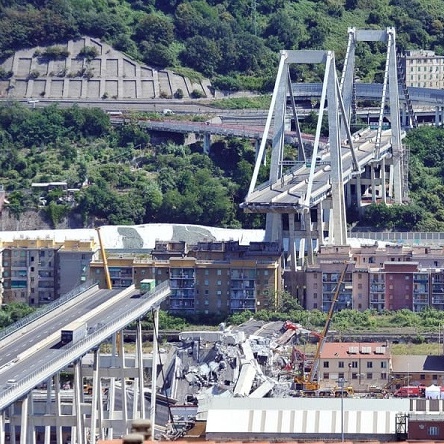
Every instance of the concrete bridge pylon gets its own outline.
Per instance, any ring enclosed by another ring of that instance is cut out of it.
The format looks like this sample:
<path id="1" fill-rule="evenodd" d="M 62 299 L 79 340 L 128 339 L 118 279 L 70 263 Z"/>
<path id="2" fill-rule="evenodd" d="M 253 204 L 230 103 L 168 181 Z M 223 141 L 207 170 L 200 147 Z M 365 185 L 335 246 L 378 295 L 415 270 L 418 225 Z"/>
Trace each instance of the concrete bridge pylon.
<path id="1" fill-rule="evenodd" d="M 284 232 L 288 242 L 290 270 L 296 270 L 296 266 L 314 262 L 314 249 L 316 244 L 347 245 L 346 205 L 355 202 L 360 212 L 364 197 L 371 193 L 372 203 L 381 197 L 383 202 L 387 202 L 387 195 L 394 203 L 402 203 L 404 195 L 403 152 L 401 133 L 395 30 L 391 27 L 384 30 L 358 30 L 350 27 L 348 35 L 348 44 L 342 75 L 338 80 L 334 51 L 319 50 L 284 50 L 280 52 L 280 60 L 274 89 L 261 143 L 259 147 L 248 193 L 241 207 L 250 212 L 266 213 L 265 240 L 284 243 Z M 356 109 L 355 96 L 355 59 L 356 45 L 360 42 L 378 41 L 387 43 L 387 53 L 377 129 L 370 126 L 351 134 L 351 120 Z M 325 68 L 314 140 L 305 140 L 299 127 L 298 111 L 295 102 L 297 83 L 292 83 L 290 76 L 294 66 L 299 64 L 323 64 Z M 271 149 L 269 178 L 267 182 L 257 187 L 258 175 L 271 137 Z M 296 135 L 293 139 L 298 146 L 295 150 L 287 149 L 284 136 L 287 118 L 292 112 Z M 328 117 L 328 142 L 321 137 L 321 128 L 324 116 Z M 384 119 L 386 115 L 389 106 L 390 130 L 385 129 Z"/>
<path id="2" fill-rule="evenodd" d="M 332 199 L 330 215 L 332 219 L 330 223 L 331 230 L 329 234 L 330 240 L 339 245 L 346 244 L 346 225 L 344 191 L 344 185 L 342 177 L 342 169 L 340 127 L 344 127 L 346 132 L 350 136 L 349 120 L 346 116 L 335 65 L 335 55 L 333 51 L 313 50 L 305 51 L 281 51 L 280 63 L 270 107 L 265 127 L 264 134 L 268 134 L 273 121 L 274 127 L 271 142 L 271 153 L 269 182 L 274 183 L 280 180 L 285 173 L 284 166 L 291 164 L 286 155 L 284 141 L 285 117 L 287 110 L 287 98 L 290 97 L 299 143 L 297 158 L 293 159 L 294 164 L 304 162 L 310 166 L 310 177 L 314 175 L 321 138 L 321 129 L 325 108 L 328 116 L 329 134 L 329 147 L 331 159 L 331 191 Z M 325 64 L 325 70 L 315 138 L 311 152 L 307 151 L 298 126 L 298 118 L 296 108 L 293 101 L 293 93 L 291 89 L 290 68 L 291 64 Z M 296 213 L 300 219 L 300 225 L 304 227 L 306 234 L 305 244 L 309 256 L 313 257 L 313 252 L 311 212 L 311 196 L 312 180 L 308 180 L 308 191 L 303 198 L 303 205 L 299 207 L 297 211 L 288 214 L 290 228 L 294 225 L 294 220 Z M 277 212 L 269 212 L 266 217 L 266 240 L 271 241 L 282 241 L 282 214 Z M 267 140 L 264 136 L 260 146 L 249 190 L 250 195 L 255 189 L 260 166 L 266 147 Z M 290 250 L 296 244 L 293 236 L 294 230 L 290 229 Z M 292 263 L 296 264 L 295 255 Z"/>

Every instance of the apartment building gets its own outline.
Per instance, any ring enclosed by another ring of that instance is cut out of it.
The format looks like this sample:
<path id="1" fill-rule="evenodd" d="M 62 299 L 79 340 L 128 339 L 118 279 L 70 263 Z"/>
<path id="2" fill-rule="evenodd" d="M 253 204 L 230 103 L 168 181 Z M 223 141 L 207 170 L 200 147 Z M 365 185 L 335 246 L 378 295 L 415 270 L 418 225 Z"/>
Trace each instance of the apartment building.
<path id="1" fill-rule="evenodd" d="M 386 343 L 327 343 L 324 344 L 320 357 L 318 371 L 318 376 L 320 384 L 324 387 L 333 387 L 337 385 L 338 378 L 346 380 L 348 385 L 352 386 L 355 390 L 368 391 L 369 386 L 385 387 L 388 382 L 389 375 L 391 371 L 391 355 Z"/>
<path id="2" fill-rule="evenodd" d="M 327 311 L 337 287 L 339 276 L 347 265 L 347 270 L 337 303 L 339 309 L 350 308 L 360 310 L 373 309 L 377 311 L 407 309 L 420 311 L 427 307 L 444 309 L 444 249 L 440 247 L 408 247 L 400 245 L 389 245 L 381 247 L 377 244 L 356 247 L 344 246 L 334 246 L 320 247 L 316 265 L 309 266 L 298 278 L 299 287 L 304 286 L 304 297 L 300 300 L 305 308 Z"/>
<path id="3" fill-rule="evenodd" d="M 107 259 L 113 287 L 125 287 L 132 283 L 137 286 L 143 278 L 155 279 L 157 285 L 166 280 L 170 280 L 171 294 L 163 306 L 173 313 L 229 314 L 247 310 L 256 311 L 262 308 L 273 308 L 275 299 L 283 289 L 281 264 L 282 251 L 278 243 L 252 242 L 248 245 L 241 245 L 236 241 L 208 242 L 199 242 L 195 245 L 189 245 L 184 242 L 167 242 L 157 241 L 150 255 L 134 255 L 110 254 Z M 96 260 L 91 263 L 91 277 L 102 286 L 106 285 L 102 261 Z"/>
<path id="4" fill-rule="evenodd" d="M 444 88 L 444 56 L 437 56 L 434 51 L 428 50 L 407 50 L 400 60 L 405 75 L 406 85 L 408 87 L 417 87 L 441 89 Z"/>
<path id="5" fill-rule="evenodd" d="M 26 303 L 31 306 L 40 306 L 51 302 L 79 285 L 89 277 L 89 264 L 92 258 L 97 253 L 98 249 L 93 240 L 83 241 L 72 241 L 56 242 L 53 238 L 35 239 L 28 237 L 24 237 L 2 243 L 1 257 L 2 271 L 2 303 L 19 302 Z"/>

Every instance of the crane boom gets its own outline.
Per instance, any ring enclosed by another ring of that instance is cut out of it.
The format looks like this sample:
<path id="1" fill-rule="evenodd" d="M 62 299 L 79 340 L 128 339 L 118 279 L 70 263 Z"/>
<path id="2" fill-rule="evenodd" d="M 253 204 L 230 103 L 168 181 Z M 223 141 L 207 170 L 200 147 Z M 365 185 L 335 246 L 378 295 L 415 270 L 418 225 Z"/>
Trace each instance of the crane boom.
<path id="1" fill-rule="evenodd" d="M 334 294 L 331 303 L 327 316 L 327 319 L 320 337 L 314 358 L 313 364 L 310 370 L 308 378 L 308 382 L 313 382 L 314 377 L 317 371 L 318 366 L 321 353 L 328 333 L 335 308 L 341 290 L 341 286 L 345 278 L 346 273 L 349 265 L 348 262 L 342 271 Z"/>
<path id="2" fill-rule="evenodd" d="M 295 377 L 294 382 L 304 390 L 312 391 L 319 389 L 319 385 L 314 379 L 318 368 L 320 356 L 327 336 L 334 312 L 337 300 L 338 300 L 342 285 L 348 269 L 349 263 L 347 262 L 342 271 L 337 284 L 327 316 L 326 322 L 322 332 L 317 335 L 319 339 L 312 366 L 311 365 L 310 371 L 307 377 L 304 374 L 304 370 L 302 370 L 302 375 Z"/>
<path id="3" fill-rule="evenodd" d="M 112 288 L 112 284 L 109 271 L 108 265 L 107 258 L 101 235 L 100 231 L 100 227 L 97 227 L 96 230 L 98 234 L 98 238 L 102 257 L 104 270 L 106 285 L 107 289 L 111 290 Z"/>

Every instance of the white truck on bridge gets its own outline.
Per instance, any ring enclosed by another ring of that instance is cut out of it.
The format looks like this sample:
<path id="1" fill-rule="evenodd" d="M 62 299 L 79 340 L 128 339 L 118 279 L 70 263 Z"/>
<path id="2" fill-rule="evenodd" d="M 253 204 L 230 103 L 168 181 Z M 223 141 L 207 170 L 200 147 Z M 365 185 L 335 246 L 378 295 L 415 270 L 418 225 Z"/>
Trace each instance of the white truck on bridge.
<path id="1" fill-rule="evenodd" d="M 86 322 L 79 321 L 75 321 L 70 324 L 62 329 L 61 330 L 61 335 L 60 339 L 62 344 L 64 345 L 71 342 L 74 343 L 87 336 L 87 326 Z"/>

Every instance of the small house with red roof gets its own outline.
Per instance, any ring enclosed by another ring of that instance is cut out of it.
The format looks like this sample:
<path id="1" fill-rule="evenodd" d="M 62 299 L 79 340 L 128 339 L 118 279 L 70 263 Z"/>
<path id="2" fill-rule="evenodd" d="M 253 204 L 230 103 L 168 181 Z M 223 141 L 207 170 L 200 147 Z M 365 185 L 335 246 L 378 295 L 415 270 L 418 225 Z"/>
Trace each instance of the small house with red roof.
<path id="1" fill-rule="evenodd" d="M 318 381 L 322 387 L 333 387 L 337 385 L 339 379 L 343 378 L 347 383 L 347 385 L 353 387 L 355 391 L 368 391 L 370 386 L 385 387 L 389 380 L 389 375 L 391 372 L 391 356 L 389 348 L 386 343 L 350 343 L 346 342 L 340 343 L 328 343 L 327 341 L 324 345 L 320 355 L 318 370 Z"/>

